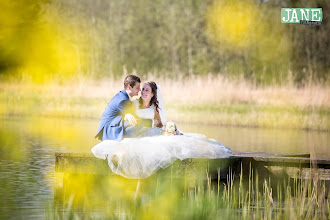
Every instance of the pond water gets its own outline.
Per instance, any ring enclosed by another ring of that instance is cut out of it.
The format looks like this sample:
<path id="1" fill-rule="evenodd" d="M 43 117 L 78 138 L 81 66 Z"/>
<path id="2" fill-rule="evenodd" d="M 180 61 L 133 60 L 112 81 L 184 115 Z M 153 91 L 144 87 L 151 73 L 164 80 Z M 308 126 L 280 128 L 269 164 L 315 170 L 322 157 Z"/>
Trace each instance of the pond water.
<path id="1" fill-rule="evenodd" d="M 95 132 L 98 126 L 98 120 L 77 120 L 55 119 L 50 118 L 28 119 L 17 118 L 15 119 L 1 119 L 0 132 L 0 219 L 44 219 L 45 209 L 51 202 L 54 196 L 53 189 L 55 176 L 54 172 L 55 152 L 87 152 L 100 141 L 94 139 Z M 257 151 L 287 153 L 311 153 L 312 157 L 325 158 L 330 158 L 330 153 L 328 150 L 330 137 L 328 132 L 321 132 L 298 130 L 272 129 L 265 129 L 234 127 L 227 127 L 204 125 L 179 124 L 178 127 L 184 132 L 189 132 L 202 133 L 223 143 L 232 149 L 238 151 Z"/>

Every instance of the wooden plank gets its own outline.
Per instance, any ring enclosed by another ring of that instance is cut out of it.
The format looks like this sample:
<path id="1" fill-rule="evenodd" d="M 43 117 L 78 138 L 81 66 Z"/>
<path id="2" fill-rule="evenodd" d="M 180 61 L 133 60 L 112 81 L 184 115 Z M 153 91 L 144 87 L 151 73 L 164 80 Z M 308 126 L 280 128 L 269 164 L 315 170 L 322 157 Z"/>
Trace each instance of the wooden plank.
<path id="1" fill-rule="evenodd" d="M 330 169 L 330 159 L 310 158 L 289 157 L 288 157 L 253 157 L 254 160 L 263 163 L 263 165 L 268 166 L 277 166 L 296 167 L 317 167 L 321 168 Z"/>
<path id="2" fill-rule="evenodd" d="M 233 157 L 299 157 L 310 158 L 310 154 L 296 154 L 278 153 L 273 153 L 259 152 L 255 152 L 237 151 L 233 151 L 232 156 Z"/>
<path id="3" fill-rule="evenodd" d="M 274 154 L 261 152 L 239 152 L 235 151 L 231 157 L 218 159 L 187 159 L 182 161 L 178 160 L 170 167 L 179 175 L 186 172 L 201 170 L 204 172 L 206 167 L 212 172 L 216 172 L 218 168 L 222 169 L 229 166 L 240 166 L 240 162 L 246 165 L 252 163 L 256 166 L 272 166 L 295 167 L 307 168 L 310 167 L 317 167 L 325 169 L 330 169 L 330 159 L 310 159 L 308 154 L 300 154 L 303 157 L 295 157 L 299 154 Z M 103 174 L 113 174 L 109 168 L 106 160 L 98 159 L 91 153 L 57 153 L 54 154 L 56 158 L 55 167 L 56 172 L 76 173 Z"/>
<path id="4" fill-rule="evenodd" d="M 99 174 L 113 174 L 110 169 L 108 165 L 107 160 L 103 160 L 95 157 L 93 154 L 85 153 L 71 154 L 73 153 L 56 153 L 55 168 L 55 172 L 62 173 L 76 173 Z M 237 164 L 242 160 L 239 158 L 225 158 L 221 159 L 187 159 L 182 161 L 178 160 L 173 163 L 171 167 L 178 176 L 184 173 L 192 171 L 196 173 L 200 171 L 205 173 L 205 168 L 207 168 L 211 171 L 216 171 L 218 167 L 227 167 L 233 164 Z"/>
<path id="5" fill-rule="evenodd" d="M 291 154 L 275 153 L 257 152 L 236 151 L 235 151 L 233 151 L 232 157 L 268 157 L 272 156 L 283 157 L 304 157 L 309 158 L 310 156 L 310 154 Z M 94 157 L 94 155 L 90 152 L 81 152 L 77 153 L 67 152 L 56 152 L 55 154 L 56 158 L 57 156 L 74 157 Z"/>
<path id="6" fill-rule="evenodd" d="M 55 172 L 64 173 L 76 173 L 97 174 L 112 174 L 112 173 L 108 165 L 106 160 L 102 160 L 97 158 L 92 154 L 89 155 L 85 154 L 74 154 L 70 153 L 66 154 L 64 153 L 60 153 L 62 154 L 56 154 L 55 165 Z"/>
<path id="7" fill-rule="evenodd" d="M 95 157 L 92 152 L 80 152 L 76 153 L 68 152 L 55 152 L 55 157 L 90 157 L 95 158 Z"/>

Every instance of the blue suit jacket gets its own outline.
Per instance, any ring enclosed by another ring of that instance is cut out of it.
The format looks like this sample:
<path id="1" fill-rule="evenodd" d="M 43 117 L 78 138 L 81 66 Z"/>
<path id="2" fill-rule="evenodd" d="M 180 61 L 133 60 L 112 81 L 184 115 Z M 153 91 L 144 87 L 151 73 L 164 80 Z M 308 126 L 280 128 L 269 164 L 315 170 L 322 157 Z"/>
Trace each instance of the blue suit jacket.
<path id="1" fill-rule="evenodd" d="M 122 141 L 124 134 L 124 126 L 123 119 L 126 113 L 130 113 L 132 104 L 126 91 L 122 90 L 114 96 L 108 104 L 102 116 L 97 133 L 96 137 L 103 141 L 104 140 L 111 140 Z"/>

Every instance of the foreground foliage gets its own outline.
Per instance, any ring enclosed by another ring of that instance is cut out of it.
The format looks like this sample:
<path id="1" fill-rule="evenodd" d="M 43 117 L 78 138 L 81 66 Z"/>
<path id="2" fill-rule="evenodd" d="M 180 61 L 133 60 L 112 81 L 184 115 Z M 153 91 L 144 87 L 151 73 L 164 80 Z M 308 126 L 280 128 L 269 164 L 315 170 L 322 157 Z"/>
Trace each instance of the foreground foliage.
<path id="1" fill-rule="evenodd" d="M 165 176 L 157 174 L 146 180 L 129 180 L 117 176 L 105 177 L 97 177 L 90 175 L 66 175 L 65 180 L 65 187 L 63 192 L 57 195 L 56 203 L 48 207 L 46 214 L 47 219 L 243 219 L 328 219 L 330 214 L 329 192 L 324 181 L 320 180 L 316 171 L 307 179 L 301 179 L 301 175 L 293 178 L 278 179 L 276 188 L 271 187 L 271 179 L 264 179 L 260 178 L 250 170 L 247 178 L 243 177 L 242 171 L 236 180 L 233 172 L 225 176 L 226 181 L 222 182 L 221 171 L 218 170 L 217 180 L 212 180 L 210 174 L 206 171 L 205 179 L 187 178 L 172 178 L 170 171 Z"/>

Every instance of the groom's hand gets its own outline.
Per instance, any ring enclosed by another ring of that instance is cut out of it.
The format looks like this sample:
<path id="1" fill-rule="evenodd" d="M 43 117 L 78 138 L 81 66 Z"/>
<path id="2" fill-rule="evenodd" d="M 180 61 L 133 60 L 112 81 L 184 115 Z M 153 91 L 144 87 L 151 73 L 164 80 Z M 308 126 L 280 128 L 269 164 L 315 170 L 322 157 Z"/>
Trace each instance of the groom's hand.
<path id="1" fill-rule="evenodd" d="M 128 113 L 128 114 L 125 115 L 124 120 L 128 120 L 130 124 L 135 126 L 137 123 L 137 122 L 134 116 Z"/>

